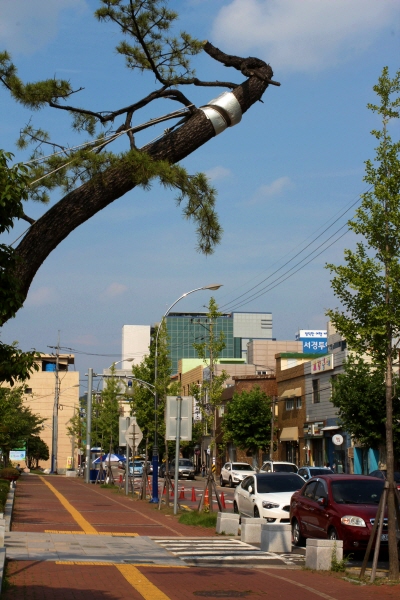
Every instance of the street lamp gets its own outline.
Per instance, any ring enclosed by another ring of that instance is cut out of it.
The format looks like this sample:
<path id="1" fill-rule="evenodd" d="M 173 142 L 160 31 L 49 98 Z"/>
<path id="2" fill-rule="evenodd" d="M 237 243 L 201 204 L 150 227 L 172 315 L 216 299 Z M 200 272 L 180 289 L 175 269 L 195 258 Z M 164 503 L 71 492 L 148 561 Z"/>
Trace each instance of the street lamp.
<path id="1" fill-rule="evenodd" d="M 154 404 L 155 423 L 153 453 L 152 462 L 153 466 L 152 489 L 152 497 L 150 501 L 152 503 L 159 503 L 158 492 L 158 419 L 157 417 L 158 401 L 157 380 L 158 376 L 158 336 L 164 320 L 174 306 L 181 300 L 187 296 L 195 292 L 205 290 L 218 290 L 223 284 L 212 284 L 206 286 L 200 287 L 183 294 L 167 309 L 162 318 L 157 329 L 155 344 L 155 353 L 154 376 L 155 385 Z"/>
<path id="2" fill-rule="evenodd" d="M 124 362 L 131 362 L 135 359 L 133 358 L 125 358 L 116 362 L 113 362 L 112 365 L 109 366 L 107 370 L 109 370 L 116 366 L 116 365 L 121 363 Z"/>

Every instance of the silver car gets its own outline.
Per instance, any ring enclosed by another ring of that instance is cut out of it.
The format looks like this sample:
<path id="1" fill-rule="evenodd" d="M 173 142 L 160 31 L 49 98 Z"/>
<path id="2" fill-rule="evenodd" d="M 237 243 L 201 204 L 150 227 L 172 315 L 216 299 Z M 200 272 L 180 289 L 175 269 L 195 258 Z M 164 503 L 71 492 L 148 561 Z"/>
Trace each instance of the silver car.
<path id="1" fill-rule="evenodd" d="M 227 462 L 221 469 L 220 479 L 220 483 L 221 487 L 224 487 L 226 483 L 232 488 L 241 482 L 246 477 L 252 474 L 255 474 L 256 472 L 248 463 L 232 462 Z"/>
<path id="2" fill-rule="evenodd" d="M 178 478 L 195 479 L 195 469 L 194 465 L 192 461 L 188 459 L 180 458 L 178 465 Z M 171 477 L 175 477 L 175 460 L 172 460 L 169 466 L 169 473 Z"/>

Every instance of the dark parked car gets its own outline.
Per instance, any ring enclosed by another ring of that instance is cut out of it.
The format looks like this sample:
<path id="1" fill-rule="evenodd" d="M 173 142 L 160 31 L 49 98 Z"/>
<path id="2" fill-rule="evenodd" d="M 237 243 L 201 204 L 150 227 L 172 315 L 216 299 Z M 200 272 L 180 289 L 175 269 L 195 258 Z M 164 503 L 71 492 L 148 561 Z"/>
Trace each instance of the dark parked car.
<path id="1" fill-rule="evenodd" d="M 380 478 L 378 479 L 386 480 L 387 478 L 387 470 L 376 470 L 372 472 L 371 471 L 370 476 Z M 400 491 L 400 472 L 394 472 L 394 479 L 398 490 Z"/>
<path id="2" fill-rule="evenodd" d="M 365 550 L 367 545 L 376 515 L 384 484 L 383 480 L 371 476 L 335 474 L 315 477 L 309 481 L 298 491 L 293 494 L 290 507 L 290 521 L 292 525 L 293 542 L 297 545 L 302 545 L 305 538 L 338 539 L 343 541 L 343 550 Z M 387 544 L 388 536 L 387 519 L 385 519 L 381 541 L 383 546 Z"/>
<path id="3" fill-rule="evenodd" d="M 313 477 L 320 475 L 333 474 L 335 474 L 333 470 L 327 467 L 320 467 L 314 466 L 312 467 L 301 467 L 298 472 L 298 476 L 299 475 L 304 478 L 303 479 L 307 481 Z"/>

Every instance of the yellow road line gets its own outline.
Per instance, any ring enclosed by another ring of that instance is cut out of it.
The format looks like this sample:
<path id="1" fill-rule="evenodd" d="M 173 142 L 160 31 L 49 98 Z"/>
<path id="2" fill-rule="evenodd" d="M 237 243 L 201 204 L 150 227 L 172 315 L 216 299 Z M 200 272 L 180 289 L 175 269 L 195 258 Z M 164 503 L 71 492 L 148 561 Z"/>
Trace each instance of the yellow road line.
<path id="1" fill-rule="evenodd" d="M 126 566 L 118 563 L 103 561 L 55 561 L 55 564 L 61 565 L 65 565 L 92 566 L 116 566 L 114 567 L 122 566 Z M 158 568 L 177 569 L 187 569 L 190 567 L 183 565 L 157 564 L 153 563 L 131 563 L 127 566 L 144 567 Z"/>
<path id="2" fill-rule="evenodd" d="M 116 567 L 133 588 L 141 594 L 145 600 L 170 600 L 170 598 L 151 582 L 136 566 L 130 565 L 115 565 Z"/>
<path id="3" fill-rule="evenodd" d="M 114 532 L 96 532 L 95 535 L 115 537 L 140 537 L 138 533 Z M 69 531 L 61 530 L 63 531 L 57 530 L 45 530 L 44 533 L 61 534 L 65 534 L 65 535 L 69 534 L 76 535 L 85 535 L 88 533 L 85 531 Z"/>
<path id="4" fill-rule="evenodd" d="M 43 482 L 55 495 L 66 510 L 70 513 L 72 517 L 81 528 L 87 534 L 97 535 L 98 533 L 96 529 L 82 516 L 80 512 L 76 510 L 64 496 L 52 485 L 41 476 L 39 477 Z"/>

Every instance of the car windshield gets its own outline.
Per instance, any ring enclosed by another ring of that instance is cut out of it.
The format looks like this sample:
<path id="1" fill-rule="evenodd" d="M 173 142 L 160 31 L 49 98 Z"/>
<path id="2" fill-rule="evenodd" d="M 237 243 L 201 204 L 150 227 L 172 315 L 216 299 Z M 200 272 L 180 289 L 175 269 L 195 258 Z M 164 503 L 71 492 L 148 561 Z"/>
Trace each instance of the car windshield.
<path id="1" fill-rule="evenodd" d="M 357 480 L 351 479 L 349 480 L 344 480 L 332 481 L 331 484 L 334 501 L 339 504 L 378 504 L 381 496 L 384 484 L 383 480 Z"/>
<path id="2" fill-rule="evenodd" d="M 319 475 L 329 474 L 333 474 L 335 472 L 331 469 L 327 468 L 310 468 L 309 470 L 312 477 Z"/>
<path id="3" fill-rule="evenodd" d="M 232 470 L 239 471 L 253 471 L 252 467 L 248 464 L 234 463 L 232 463 Z"/>
<path id="4" fill-rule="evenodd" d="M 280 464 L 274 463 L 274 464 L 273 468 L 275 472 L 297 473 L 298 470 L 296 466 L 291 464 Z"/>
<path id="5" fill-rule="evenodd" d="M 189 460 L 180 459 L 179 462 L 179 466 L 192 467 L 193 465 L 193 463 Z"/>
<path id="6" fill-rule="evenodd" d="M 290 474 L 286 476 L 276 476 L 272 473 L 265 476 L 261 476 L 257 478 L 257 489 L 258 493 L 269 493 L 292 492 L 299 490 L 304 485 L 304 481 L 301 477 L 294 474 Z"/>

